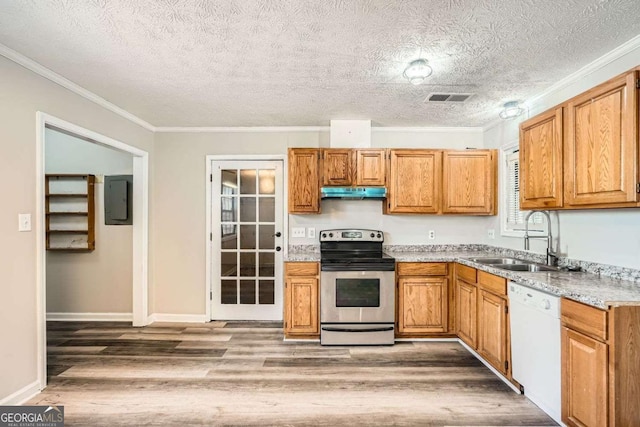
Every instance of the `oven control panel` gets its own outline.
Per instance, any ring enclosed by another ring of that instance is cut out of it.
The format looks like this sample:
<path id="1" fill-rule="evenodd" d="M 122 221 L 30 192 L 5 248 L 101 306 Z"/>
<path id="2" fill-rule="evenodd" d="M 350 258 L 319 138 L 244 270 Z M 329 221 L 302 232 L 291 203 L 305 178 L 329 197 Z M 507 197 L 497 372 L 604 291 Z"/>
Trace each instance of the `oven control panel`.
<path id="1" fill-rule="evenodd" d="M 330 230 L 322 230 L 319 234 L 319 242 L 340 242 L 345 241 L 374 242 L 384 242 L 384 233 L 378 230 L 358 229 L 332 229 Z"/>

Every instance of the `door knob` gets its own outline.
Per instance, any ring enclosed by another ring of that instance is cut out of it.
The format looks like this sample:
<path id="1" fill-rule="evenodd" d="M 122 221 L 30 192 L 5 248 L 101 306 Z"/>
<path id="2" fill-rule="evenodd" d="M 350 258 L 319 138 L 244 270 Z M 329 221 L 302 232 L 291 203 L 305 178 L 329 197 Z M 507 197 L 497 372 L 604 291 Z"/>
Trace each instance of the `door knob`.
<path id="1" fill-rule="evenodd" d="M 276 232 L 273 236 L 277 237 L 281 237 L 282 235 L 282 233 L 280 232 Z"/>
<path id="2" fill-rule="evenodd" d="M 276 246 L 275 250 L 277 251 L 281 251 L 281 247 L 280 246 Z"/>

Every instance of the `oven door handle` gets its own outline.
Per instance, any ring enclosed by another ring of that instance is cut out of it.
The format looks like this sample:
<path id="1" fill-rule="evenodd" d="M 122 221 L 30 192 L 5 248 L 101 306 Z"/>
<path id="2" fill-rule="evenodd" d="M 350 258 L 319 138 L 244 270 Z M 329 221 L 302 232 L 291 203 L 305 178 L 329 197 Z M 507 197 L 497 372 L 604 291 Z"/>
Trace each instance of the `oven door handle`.
<path id="1" fill-rule="evenodd" d="M 325 331 L 336 332 L 377 332 L 390 331 L 394 330 L 394 326 L 386 327 L 382 327 L 362 329 L 349 328 L 329 327 L 324 326 L 320 328 Z"/>

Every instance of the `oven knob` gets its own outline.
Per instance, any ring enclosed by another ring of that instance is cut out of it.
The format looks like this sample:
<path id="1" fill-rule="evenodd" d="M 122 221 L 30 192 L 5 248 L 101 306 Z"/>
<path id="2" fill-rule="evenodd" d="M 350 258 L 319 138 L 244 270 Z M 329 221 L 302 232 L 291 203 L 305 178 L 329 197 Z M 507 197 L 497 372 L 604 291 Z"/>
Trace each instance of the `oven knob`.
<path id="1" fill-rule="evenodd" d="M 381 238 L 382 237 L 380 232 L 379 234 L 378 232 L 377 237 L 377 238 Z"/>
<path id="2" fill-rule="evenodd" d="M 371 238 L 374 238 L 375 236 L 374 232 L 373 234 L 372 232 L 370 235 Z"/>
<path id="3" fill-rule="evenodd" d="M 332 238 L 333 237 L 333 233 L 329 233 L 329 237 Z"/>
<path id="4" fill-rule="evenodd" d="M 322 237 L 325 238 L 327 237 L 326 233 L 322 233 Z"/>

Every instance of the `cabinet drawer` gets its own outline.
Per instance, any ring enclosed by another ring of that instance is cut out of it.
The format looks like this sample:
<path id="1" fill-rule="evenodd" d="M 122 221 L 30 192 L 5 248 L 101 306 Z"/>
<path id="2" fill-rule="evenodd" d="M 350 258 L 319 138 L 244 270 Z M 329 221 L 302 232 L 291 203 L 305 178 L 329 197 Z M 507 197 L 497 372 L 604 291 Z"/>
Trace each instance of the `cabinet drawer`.
<path id="1" fill-rule="evenodd" d="M 595 338 L 607 341 L 607 328 L 608 312 L 606 311 L 564 298 L 561 298 L 561 315 L 562 323 L 572 329 L 580 331 Z"/>
<path id="2" fill-rule="evenodd" d="M 477 269 L 460 264 L 456 264 L 455 269 L 456 275 L 469 283 L 475 284 L 477 279 L 476 274 L 477 276 Z"/>
<path id="3" fill-rule="evenodd" d="M 318 275 L 319 265 L 317 262 L 286 262 L 285 265 L 285 276 L 314 276 Z"/>
<path id="4" fill-rule="evenodd" d="M 477 281 L 480 286 L 489 291 L 495 293 L 499 295 L 506 295 L 506 279 L 483 271 L 478 271 Z"/>
<path id="5" fill-rule="evenodd" d="M 448 268 L 447 267 L 447 263 L 397 263 L 397 274 L 400 276 L 443 276 L 447 275 Z"/>

